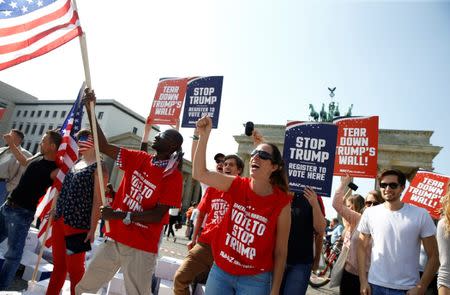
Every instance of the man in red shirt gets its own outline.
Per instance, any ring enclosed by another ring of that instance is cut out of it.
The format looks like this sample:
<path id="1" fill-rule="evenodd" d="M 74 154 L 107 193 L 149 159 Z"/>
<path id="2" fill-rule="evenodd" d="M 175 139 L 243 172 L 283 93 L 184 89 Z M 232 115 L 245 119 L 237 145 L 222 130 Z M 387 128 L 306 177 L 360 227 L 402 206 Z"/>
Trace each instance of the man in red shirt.
<path id="1" fill-rule="evenodd" d="M 192 241 L 187 245 L 189 250 L 188 254 L 174 276 L 174 295 L 186 295 L 190 294 L 189 290 L 189 286 L 198 277 L 204 275 L 206 277 L 213 263 L 213 256 L 210 244 L 211 244 L 216 229 L 228 209 L 229 205 L 227 194 L 212 187 L 208 187 L 198 207 L 199 215 L 196 222 Z M 236 155 L 228 155 L 224 158 L 223 173 L 231 175 L 241 175 L 244 167 L 244 162 Z M 203 223 L 205 224 L 200 235 L 200 229 Z M 206 215 L 206 221 L 204 221 Z"/>
<path id="2" fill-rule="evenodd" d="M 178 131 L 171 129 L 157 134 L 151 146 L 156 151 L 156 155 L 151 155 L 145 152 L 125 149 L 109 144 L 99 125 L 98 132 L 100 151 L 115 160 L 120 169 L 124 170 L 124 175 L 111 207 L 102 207 L 101 212 L 104 219 L 109 221 L 110 231 L 105 233 L 107 240 L 98 249 L 82 279 L 76 287 L 76 294 L 87 293 L 95 293 L 107 282 L 112 278 L 119 268 L 123 270 L 126 294 L 150 294 L 151 279 L 156 261 L 159 241 L 164 219 L 170 207 L 179 205 L 181 201 L 182 185 L 182 176 L 177 164 L 182 161 L 181 145 L 184 139 Z M 95 101 L 95 94 L 87 89 L 85 98 L 87 112 L 91 120 L 91 111 L 89 101 Z"/>

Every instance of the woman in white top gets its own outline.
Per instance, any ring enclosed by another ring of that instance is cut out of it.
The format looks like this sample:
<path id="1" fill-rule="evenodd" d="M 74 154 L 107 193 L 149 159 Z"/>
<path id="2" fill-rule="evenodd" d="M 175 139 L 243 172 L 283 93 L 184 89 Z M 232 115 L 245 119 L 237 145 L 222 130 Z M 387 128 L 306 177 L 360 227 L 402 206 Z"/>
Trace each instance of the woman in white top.
<path id="1" fill-rule="evenodd" d="M 450 295 L 450 199 L 450 183 L 446 195 L 442 200 L 443 206 L 442 219 L 438 222 L 437 231 L 437 238 L 439 254 L 440 265 L 438 273 L 438 295 Z"/>

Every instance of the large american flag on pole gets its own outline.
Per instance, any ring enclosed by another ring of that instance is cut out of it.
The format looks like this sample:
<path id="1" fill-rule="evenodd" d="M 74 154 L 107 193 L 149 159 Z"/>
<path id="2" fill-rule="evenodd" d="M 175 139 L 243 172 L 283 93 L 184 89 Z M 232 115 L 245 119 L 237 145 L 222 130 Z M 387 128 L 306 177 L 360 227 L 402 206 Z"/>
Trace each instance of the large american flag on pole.
<path id="1" fill-rule="evenodd" d="M 51 209 L 53 200 L 57 192 L 60 192 L 62 187 L 63 182 L 66 175 L 78 159 L 78 147 L 75 136 L 76 134 L 81 128 L 83 113 L 83 106 L 82 99 L 85 87 L 85 83 L 83 83 L 82 87 L 81 87 L 76 100 L 65 120 L 61 128 L 62 142 L 58 150 L 56 162 L 59 169 L 59 171 L 52 185 L 39 203 L 35 215 L 39 217 L 42 221 L 39 232 L 38 237 L 40 237 L 45 233 L 49 220 L 49 213 Z M 46 243 L 47 247 L 49 239 L 47 239 Z"/>
<path id="2" fill-rule="evenodd" d="M 0 70 L 4 69 L 34 58 L 44 54 L 64 44 L 82 34 L 82 30 L 80 24 L 77 12 L 72 5 L 71 0 L 0 0 Z"/>

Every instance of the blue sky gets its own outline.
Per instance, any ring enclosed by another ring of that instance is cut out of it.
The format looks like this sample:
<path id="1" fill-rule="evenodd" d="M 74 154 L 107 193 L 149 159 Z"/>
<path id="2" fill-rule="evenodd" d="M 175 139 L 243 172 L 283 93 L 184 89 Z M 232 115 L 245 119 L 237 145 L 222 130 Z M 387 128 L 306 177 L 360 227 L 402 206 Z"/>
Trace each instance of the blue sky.
<path id="1" fill-rule="evenodd" d="M 99 98 L 117 100 L 144 116 L 148 114 L 158 79 L 169 76 L 224 75 L 224 82 L 219 130 L 214 131 L 208 152 L 212 155 L 217 149 L 229 153 L 235 152 L 237 147 L 232 136 L 243 132 L 242 123 L 249 121 L 261 124 L 285 124 L 287 120 L 306 120 L 308 116 L 308 104 L 312 102 L 318 108 L 329 101 L 327 86 L 337 86 L 336 95 L 342 113 L 353 103 L 353 115 L 380 115 L 380 128 L 390 129 L 435 130 L 430 143 L 444 147 L 433 163 L 436 171 L 450 176 L 450 139 L 447 120 L 450 107 L 447 88 L 450 84 L 450 1 L 412 1 L 268 1 L 262 0 L 230 1 L 129 1 L 124 5 L 118 1 L 108 1 L 108 8 L 103 1 L 77 0 L 82 25 L 87 37 L 93 85 Z M 64 47 L 37 59 L 0 72 L 0 80 L 10 84 L 42 99 L 71 99 L 75 97 L 83 75 L 78 42 L 74 40 Z M 183 135 L 191 135 L 192 130 L 182 130 Z M 191 150 L 187 139 L 184 149 Z"/>

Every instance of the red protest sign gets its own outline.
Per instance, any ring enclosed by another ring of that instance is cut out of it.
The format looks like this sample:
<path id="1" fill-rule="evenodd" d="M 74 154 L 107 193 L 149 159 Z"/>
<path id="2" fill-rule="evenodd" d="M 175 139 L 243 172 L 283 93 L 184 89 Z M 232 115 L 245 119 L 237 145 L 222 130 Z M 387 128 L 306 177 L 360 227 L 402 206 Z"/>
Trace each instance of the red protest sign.
<path id="1" fill-rule="evenodd" d="M 423 171 L 419 170 L 405 193 L 402 201 L 408 203 L 427 209 L 431 216 L 436 219 L 440 218 L 441 203 L 440 199 L 446 194 L 450 180 L 450 177 L 431 172 Z"/>
<path id="2" fill-rule="evenodd" d="M 149 116 L 148 115 L 147 123 L 155 124 L 176 125 L 178 121 L 186 92 L 188 78 L 171 78 L 169 79 L 163 79 L 159 81 Z"/>
<path id="3" fill-rule="evenodd" d="M 358 117 L 338 118 L 333 121 L 338 127 L 338 133 L 334 171 L 334 175 L 343 175 L 348 174 L 353 177 L 374 178 L 377 176 L 378 133 L 378 116 L 372 116 L 370 117 Z"/>

